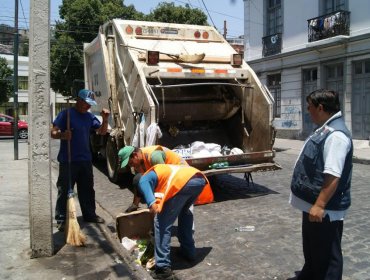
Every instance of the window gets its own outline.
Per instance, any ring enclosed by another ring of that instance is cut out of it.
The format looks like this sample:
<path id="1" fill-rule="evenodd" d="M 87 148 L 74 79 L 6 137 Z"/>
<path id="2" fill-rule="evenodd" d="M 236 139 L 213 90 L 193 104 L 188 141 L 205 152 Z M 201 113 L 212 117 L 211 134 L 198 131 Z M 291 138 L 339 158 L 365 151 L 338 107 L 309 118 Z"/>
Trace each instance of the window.
<path id="1" fill-rule="evenodd" d="M 337 65 L 332 65 L 326 66 L 327 79 L 343 78 L 343 64 L 335 64 Z"/>
<path id="2" fill-rule="evenodd" d="M 28 90 L 28 77 L 26 76 L 18 76 L 18 89 L 23 90 Z"/>
<path id="3" fill-rule="evenodd" d="M 317 69 L 308 69 L 310 70 L 305 70 L 303 74 L 304 78 L 304 82 L 312 82 L 317 80 Z"/>
<path id="4" fill-rule="evenodd" d="M 332 13 L 339 10 L 346 10 L 347 6 L 346 5 L 347 0 L 323 0 L 323 13 L 321 14 L 327 14 Z"/>
<path id="5" fill-rule="evenodd" d="M 267 84 L 268 88 L 273 96 L 275 101 L 274 104 L 273 111 L 274 117 L 280 118 L 281 116 L 281 74 L 275 74 L 273 75 L 268 75 L 267 78 Z"/>
<path id="6" fill-rule="evenodd" d="M 282 11 L 281 4 L 281 0 L 268 0 L 267 9 L 267 35 L 272 35 L 278 33 L 282 33 L 283 26 Z"/>
<path id="7" fill-rule="evenodd" d="M 356 75 L 366 74 L 370 73 L 370 60 L 367 60 L 363 61 L 358 61 L 354 62 L 354 71 Z"/>

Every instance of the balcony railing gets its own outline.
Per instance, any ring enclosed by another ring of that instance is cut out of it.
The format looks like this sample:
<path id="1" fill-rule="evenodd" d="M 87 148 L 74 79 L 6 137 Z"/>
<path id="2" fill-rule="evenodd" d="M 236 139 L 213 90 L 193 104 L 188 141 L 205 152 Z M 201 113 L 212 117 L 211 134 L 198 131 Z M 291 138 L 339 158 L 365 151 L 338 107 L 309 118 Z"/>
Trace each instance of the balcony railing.
<path id="1" fill-rule="evenodd" d="M 277 33 L 275 34 L 263 37 L 262 39 L 263 49 L 263 55 L 264 57 L 280 53 L 281 52 L 282 42 L 282 33 Z"/>
<path id="2" fill-rule="evenodd" d="M 350 29 L 350 12 L 346 11 L 338 11 L 318 17 L 307 20 L 308 22 L 308 42 L 311 42 L 320 40 L 340 35 L 349 35 Z"/>

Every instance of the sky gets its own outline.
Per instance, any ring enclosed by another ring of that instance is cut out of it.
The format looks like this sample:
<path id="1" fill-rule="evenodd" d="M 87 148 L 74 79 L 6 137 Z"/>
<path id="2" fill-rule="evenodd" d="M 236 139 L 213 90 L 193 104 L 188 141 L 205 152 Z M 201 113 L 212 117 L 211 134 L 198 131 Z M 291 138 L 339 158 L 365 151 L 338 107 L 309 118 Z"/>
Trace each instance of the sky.
<path id="1" fill-rule="evenodd" d="M 244 34 L 244 1 L 242 0 L 124 0 L 124 4 L 127 5 L 133 4 L 138 11 L 148 14 L 153 9 L 161 2 L 174 2 L 176 6 L 188 4 L 192 7 L 201 9 L 208 17 L 208 23 L 215 26 L 223 35 L 224 29 L 224 22 L 226 19 L 227 25 L 227 37 L 234 38 Z M 14 26 L 15 0 L 0 0 L 0 23 Z M 29 29 L 29 8 L 30 0 L 18 0 L 19 28 Z M 50 7 L 51 25 L 59 18 L 59 7 L 62 3 L 62 0 L 50 0 L 51 5 Z"/>

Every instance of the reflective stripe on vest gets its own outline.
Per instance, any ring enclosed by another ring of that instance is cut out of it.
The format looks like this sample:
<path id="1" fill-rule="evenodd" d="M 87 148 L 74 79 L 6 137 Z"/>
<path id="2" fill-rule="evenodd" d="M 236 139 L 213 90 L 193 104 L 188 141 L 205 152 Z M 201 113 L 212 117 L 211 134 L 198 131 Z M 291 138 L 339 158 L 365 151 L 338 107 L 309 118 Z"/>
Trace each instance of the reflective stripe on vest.
<path id="1" fill-rule="evenodd" d="M 182 167 L 178 165 L 167 165 L 171 170 L 171 174 L 169 178 L 168 179 L 167 184 L 164 190 L 161 191 L 163 192 L 155 192 L 154 194 L 155 198 L 157 198 L 162 199 L 168 191 L 170 187 L 172 181 L 174 177 L 180 169 Z"/>

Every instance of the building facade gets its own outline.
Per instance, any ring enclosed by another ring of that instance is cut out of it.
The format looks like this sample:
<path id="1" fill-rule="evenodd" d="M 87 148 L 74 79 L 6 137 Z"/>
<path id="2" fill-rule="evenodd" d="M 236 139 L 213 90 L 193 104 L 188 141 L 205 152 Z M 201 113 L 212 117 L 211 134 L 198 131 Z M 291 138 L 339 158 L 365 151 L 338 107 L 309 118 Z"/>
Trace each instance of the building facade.
<path id="1" fill-rule="evenodd" d="M 27 121 L 28 117 L 28 112 L 29 78 L 28 80 L 29 72 L 29 58 L 24 56 L 19 56 L 18 59 L 18 111 L 19 119 Z M 58 93 L 56 93 L 50 88 L 50 97 L 51 121 L 55 118 L 56 114 L 66 107 L 66 102 L 65 97 Z M 13 116 L 14 104 L 12 96 L 8 102 L 0 105 L 0 112 L 8 115 Z M 6 59 L 9 67 L 13 69 L 14 63 L 14 55 L 4 54 L 0 54 L 0 56 Z"/>
<path id="2" fill-rule="evenodd" d="M 245 16 L 245 46 L 244 55 L 245 59 L 269 89 L 275 100 L 274 107 L 275 125 L 278 137 L 303 139 L 314 129 L 306 108 L 306 96 L 315 89 L 326 88 L 337 91 L 340 97 L 342 111 L 346 123 L 352 132 L 354 139 L 369 139 L 370 135 L 370 19 L 369 15 L 370 7 L 370 1 L 365 0 L 244 0 Z"/>

